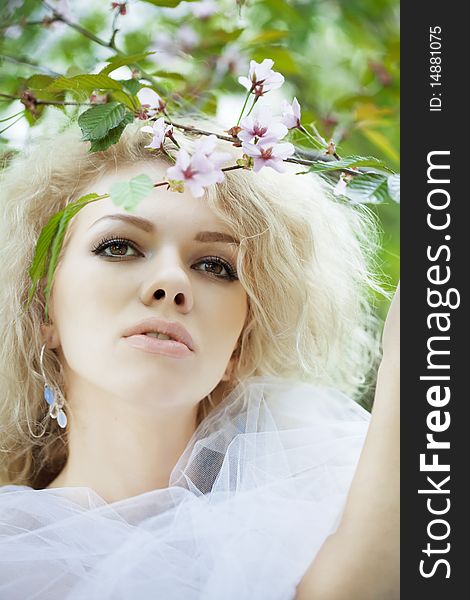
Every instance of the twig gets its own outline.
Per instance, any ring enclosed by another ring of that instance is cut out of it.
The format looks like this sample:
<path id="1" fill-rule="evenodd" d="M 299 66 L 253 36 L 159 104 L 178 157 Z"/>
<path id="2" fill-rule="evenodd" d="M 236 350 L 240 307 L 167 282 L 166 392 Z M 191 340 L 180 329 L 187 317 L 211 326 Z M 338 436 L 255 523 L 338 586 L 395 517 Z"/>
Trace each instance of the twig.
<path id="1" fill-rule="evenodd" d="M 110 48 L 120 53 L 117 49 L 108 42 L 100 38 L 88 30 L 77 23 L 75 23 L 66 18 L 47 2 L 45 0 L 41 0 L 43 5 L 52 12 L 52 17 L 55 21 L 59 21 L 74 29 L 84 36 L 98 44 L 105 47 Z"/>
<path id="2" fill-rule="evenodd" d="M 307 166 L 311 166 L 319 163 L 320 162 L 331 162 L 323 159 L 327 155 L 323 155 L 323 158 L 311 161 L 299 159 L 295 159 L 289 158 L 284 159 L 284 162 L 286 162 L 303 165 Z M 342 172 L 357 176 L 369 171 L 358 171 L 344 167 L 340 167 L 337 169 L 329 169 L 329 172 L 341 171 Z"/>
<path id="3" fill-rule="evenodd" d="M 85 102 L 64 101 L 42 100 L 35 99 L 33 104 L 40 105 L 67 106 L 94 106 L 99 103 Z M 13 100 L 22 100 L 22 97 L 14 95 L 2 93 L 0 91 L 0 97 L 7 98 Z"/>
<path id="4" fill-rule="evenodd" d="M 109 43 L 110 47 L 115 47 L 115 39 L 116 35 L 119 30 L 117 27 L 117 22 L 120 15 L 120 11 L 118 10 L 117 10 L 114 15 L 111 30 L 112 32 L 111 37 Z"/>
<path id="5" fill-rule="evenodd" d="M 52 101 L 36 100 L 35 103 L 37 105 L 41 105 L 64 106 L 94 106 L 99 104 L 100 103 L 86 102 L 61 101 Z"/>
<path id="6" fill-rule="evenodd" d="M 226 167 L 221 169 L 221 171 L 225 172 L 244 168 L 243 166 L 237 165 L 233 165 L 235 166 Z M 163 182 L 158 182 L 153 184 L 153 187 L 160 187 L 166 185 L 170 186 L 169 185 L 171 184 L 167 181 L 161 181 Z"/>
<path id="7" fill-rule="evenodd" d="M 123 54 L 119 51 L 118 51 L 114 44 L 103 40 L 88 30 L 84 28 L 80 25 L 76 23 L 70 21 L 61 15 L 55 12 L 56 20 L 60 21 L 79 32 L 82 35 L 86 37 L 92 41 L 98 44 L 107 48 L 111 48 L 119 54 Z"/>
<path id="8" fill-rule="evenodd" d="M 21 64 L 25 65 L 30 66 L 52 76 L 59 76 L 60 74 L 46 67 L 43 67 L 34 61 L 25 57 L 13 57 L 9 55 L 2 54 L 0 57 L 5 60 L 14 64 Z"/>
<path id="9" fill-rule="evenodd" d="M 247 94 L 239 116 L 238 119 L 236 126 L 238 126 L 240 122 L 247 104 L 251 93 L 251 89 Z"/>
<path id="10" fill-rule="evenodd" d="M 244 167 L 239 165 L 235 165 L 233 166 L 220 169 L 225 172 L 239 169 L 244 168 Z"/>
<path id="11" fill-rule="evenodd" d="M 215 135 L 219 139 L 230 142 L 235 142 L 238 140 L 232 136 L 226 136 L 203 130 L 202 130 L 190 125 L 184 125 L 165 120 L 164 122 L 169 125 L 173 125 L 175 127 L 184 131 L 190 132 L 198 134 L 207 136 L 211 135 Z"/>

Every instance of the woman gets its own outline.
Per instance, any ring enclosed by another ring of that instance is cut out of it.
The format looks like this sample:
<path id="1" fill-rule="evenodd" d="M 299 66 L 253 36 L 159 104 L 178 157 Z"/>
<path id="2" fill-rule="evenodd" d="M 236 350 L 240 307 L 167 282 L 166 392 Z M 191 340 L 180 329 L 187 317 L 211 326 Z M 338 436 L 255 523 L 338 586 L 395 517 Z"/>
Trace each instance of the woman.
<path id="1" fill-rule="evenodd" d="M 106 198 L 83 207 L 70 221 L 55 274 L 46 322 L 43 288 L 26 311 L 27 271 L 39 233 L 51 216 L 86 192 L 107 193 L 113 184 L 143 173 L 160 182 L 171 159 L 161 152 L 149 153 L 146 136 L 129 126 L 119 143 L 104 152 L 92 154 L 73 128 L 13 162 L 2 181 L 1 403 L 0 598 L 46 598 L 397 598 L 398 297 L 388 318 L 370 431 L 369 413 L 356 403 L 379 356 L 378 332 L 371 308 L 371 291 L 381 289 L 372 269 L 377 237 L 374 222 L 366 208 L 337 202 L 319 178 L 279 174 L 267 168 L 256 174 L 243 170 L 227 172 L 223 182 L 209 187 L 203 198 L 193 198 L 188 189 L 179 195 L 158 187 L 130 213 Z"/>

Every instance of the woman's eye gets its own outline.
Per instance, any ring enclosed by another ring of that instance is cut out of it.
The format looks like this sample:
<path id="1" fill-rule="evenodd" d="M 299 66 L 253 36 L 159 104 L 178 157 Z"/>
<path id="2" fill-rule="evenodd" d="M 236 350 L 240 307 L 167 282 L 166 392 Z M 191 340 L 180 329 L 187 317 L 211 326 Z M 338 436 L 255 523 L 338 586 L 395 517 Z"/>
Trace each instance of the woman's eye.
<path id="1" fill-rule="evenodd" d="M 205 265 L 209 267 L 208 269 L 200 269 L 196 268 L 196 270 L 202 270 L 206 272 L 210 273 L 221 279 L 228 279 L 232 280 L 237 279 L 235 271 L 231 266 L 220 259 L 214 258 L 207 258 L 196 264 L 199 265 Z"/>
<path id="2" fill-rule="evenodd" d="M 135 246 L 129 240 L 123 239 L 113 239 L 109 240 L 103 240 L 91 251 L 98 255 L 110 257 L 122 257 L 135 256 L 139 254 L 136 250 Z M 133 250 L 132 254 L 127 253 L 129 249 Z"/>

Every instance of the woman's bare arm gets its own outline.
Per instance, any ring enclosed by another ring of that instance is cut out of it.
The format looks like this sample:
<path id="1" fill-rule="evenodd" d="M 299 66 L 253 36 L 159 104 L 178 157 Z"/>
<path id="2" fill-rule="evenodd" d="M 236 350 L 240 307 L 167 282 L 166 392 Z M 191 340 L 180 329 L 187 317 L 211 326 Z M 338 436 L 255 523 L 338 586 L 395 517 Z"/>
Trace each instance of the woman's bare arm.
<path id="1" fill-rule="evenodd" d="M 386 320 L 383 337 L 383 356 L 378 373 L 374 404 L 367 437 L 349 493 L 342 518 L 336 532 L 328 537 L 298 586 L 295 600 L 394 600 L 399 598 L 399 370 L 399 344 L 400 296 L 398 287 Z"/>

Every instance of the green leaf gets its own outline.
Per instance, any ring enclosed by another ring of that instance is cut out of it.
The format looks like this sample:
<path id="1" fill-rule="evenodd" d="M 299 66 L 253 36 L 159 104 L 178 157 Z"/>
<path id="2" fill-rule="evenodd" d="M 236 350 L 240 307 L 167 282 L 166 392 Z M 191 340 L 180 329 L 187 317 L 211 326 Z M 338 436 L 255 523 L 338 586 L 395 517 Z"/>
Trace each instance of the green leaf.
<path id="1" fill-rule="evenodd" d="M 32 285 L 30 288 L 28 298 L 28 306 L 36 290 L 38 283 L 46 273 L 47 260 L 49 249 L 55 234 L 62 215 L 63 210 L 58 213 L 53 215 L 41 232 L 37 242 L 34 256 L 31 264 L 28 270 L 29 275 L 32 280 Z"/>
<path id="2" fill-rule="evenodd" d="M 129 113 L 127 108 L 123 104 L 116 102 L 109 102 L 111 103 L 97 105 L 90 108 L 82 113 L 78 118 L 78 122 L 83 134 L 83 140 L 99 140 L 106 136 L 110 130 L 118 126 Z"/>
<path id="3" fill-rule="evenodd" d="M 356 176 L 355 176 L 353 180 L 348 184 L 345 191 L 345 195 L 352 201 L 356 203 L 382 203 L 390 198 L 387 185 L 388 177 L 385 175 L 372 173 Z"/>
<path id="4" fill-rule="evenodd" d="M 54 78 L 50 76 L 41 74 L 35 74 L 27 79 L 25 82 L 25 86 L 30 89 L 44 89 L 48 87 L 54 80 Z"/>
<path id="5" fill-rule="evenodd" d="M 150 73 L 150 75 L 158 78 L 165 79 L 172 79 L 180 81 L 185 81 L 186 77 L 180 73 L 174 71 L 170 71 L 158 70 L 157 71 Z"/>
<path id="6" fill-rule="evenodd" d="M 133 101 L 132 97 L 124 91 L 120 90 L 113 90 L 108 92 L 108 98 L 112 101 L 116 101 L 126 106 L 133 111 L 137 108 L 138 103 Z"/>
<path id="7" fill-rule="evenodd" d="M 125 80 L 121 80 L 121 82 L 123 86 L 131 95 L 135 96 L 142 86 L 140 82 L 138 80 L 131 78 L 133 79 Z"/>
<path id="8" fill-rule="evenodd" d="M 107 149 L 112 145 L 118 142 L 125 128 L 125 126 L 133 120 L 133 116 L 128 112 L 123 121 L 116 127 L 110 130 L 103 138 L 96 140 L 92 140 L 91 146 L 89 151 L 90 153 L 94 152 L 103 151 Z"/>
<path id="9" fill-rule="evenodd" d="M 54 80 L 52 84 L 47 87 L 47 91 L 55 92 L 58 91 L 80 91 L 90 93 L 94 90 L 105 89 L 122 89 L 122 84 L 105 74 L 83 74 L 75 76 L 67 77 L 62 76 Z"/>
<path id="10" fill-rule="evenodd" d="M 51 217 L 41 231 L 36 245 L 34 257 L 28 270 L 32 282 L 29 292 L 26 307 L 27 309 L 36 291 L 39 281 L 47 274 L 48 278 L 45 290 L 46 304 L 46 322 L 48 318 L 48 300 L 52 284 L 53 277 L 64 238 L 66 227 L 71 218 L 82 208 L 89 203 L 108 196 L 106 194 L 101 196 L 95 193 L 91 193 L 81 197 L 76 201 L 68 205 L 63 209 Z"/>
<path id="11" fill-rule="evenodd" d="M 47 275 L 47 283 L 45 289 L 46 306 L 45 311 L 46 320 L 48 320 L 48 302 L 52 286 L 53 279 L 62 247 L 68 224 L 72 217 L 76 215 L 81 209 L 89 203 L 103 197 L 93 193 L 88 195 L 86 202 L 80 201 L 68 205 L 63 211 L 51 245 L 50 260 Z"/>
<path id="12" fill-rule="evenodd" d="M 126 182 L 117 182 L 112 185 L 110 189 L 110 196 L 114 204 L 123 207 L 126 211 L 131 211 L 153 190 L 153 182 L 147 175 L 141 174 Z"/>
<path id="13" fill-rule="evenodd" d="M 116 69 L 120 67 L 134 64 L 146 58 L 150 55 L 155 53 L 156 52 L 152 51 L 141 53 L 126 56 L 117 55 L 106 60 L 109 64 L 100 71 L 101 74 L 108 74 L 112 72 Z"/>
<path id="14" fill-rule="evenodd" d="M 400 203 L 400 174 L 394 174 L 389 176 L 387 182 L 389 196 L 398 203 Z"/>
<path id="15" fill-rule="evenodd" d="M 322 172 L 339 170 L 343 168 L 362 167 L 372 167 L 378 169 L 382 169 L 390 171 L 384 162 L 374 157 L 365 157 L 353 155 L 338 161 L 319 161 L 309 167 L 309 172 Z"/>

